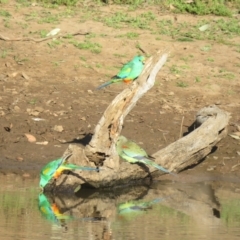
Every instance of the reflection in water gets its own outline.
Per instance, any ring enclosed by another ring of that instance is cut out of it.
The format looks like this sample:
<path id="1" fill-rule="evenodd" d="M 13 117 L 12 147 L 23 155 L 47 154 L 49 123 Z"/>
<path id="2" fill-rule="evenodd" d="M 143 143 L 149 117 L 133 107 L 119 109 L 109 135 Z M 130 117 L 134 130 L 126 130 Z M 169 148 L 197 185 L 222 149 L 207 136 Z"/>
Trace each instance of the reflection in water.
<path id="1" fill-rule="evenodd" d="M 152 209 L 152 205 L 153 205 L 162 201 L 164 200 L 160 198 L 158 198 L 151 201 L 144 201 L 140 200 L 124 202 L 125 203 L 121 203 L 117 206 L 117 210 L 118 216 L 120 216 L 124 217 L 130 216 L 130 219 L 131 218 L 136 215 L 141 214 L 150 209 Z"/>
<path id="2" fill-rule="evenodd" d="M 49 201 L 46 196 L 42 193 L 40 193 L 38 199 L 39 203 L 39 210 L 44 218 L 51 221 L 51 222 L 66 228 L 66 220 L 72 219 L 72 216 L 66 215 L 61 213 L 58 207 L 55 203 L 50 204 Z"/>
<path id="3" fill-rule="evenodd" d="M 22 181 L 16 177 L 0 181 L 0 229 L 1 239 L 8 240 L 13 239 L 26 240 L 59 239 L 66 239 L 70 240 L 81 239 L 125 240 L 132 239 L 164 239 L 168 240 L 179 239 L 193 240 L 198 239 L 238 239 L 240 232 L 240 213 L 236 210 L 240 203 L 240 194 L 234 193 L 235 200 L 229 199 L 229 187 L 226 191 L 223 195 L 223 190 L 214 190 L 211 184 L 185 184 L 156 182 L 152 184 L 151 188 L 143 186 L 137 187 L 128 187 L 121 191 L 97 191 L 85 189 L 76 194 L 68 195 L 64 194 L 58 195 L 39 194 L 38 181 Z"/>

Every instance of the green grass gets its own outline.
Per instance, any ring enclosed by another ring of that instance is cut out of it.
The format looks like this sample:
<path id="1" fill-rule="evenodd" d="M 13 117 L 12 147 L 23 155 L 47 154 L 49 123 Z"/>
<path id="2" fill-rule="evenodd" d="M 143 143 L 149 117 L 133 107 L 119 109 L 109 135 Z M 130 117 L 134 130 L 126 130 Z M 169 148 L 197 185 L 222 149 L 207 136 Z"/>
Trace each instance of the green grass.
<path id="1" fill-rule="evenodd" d="M 116 12 L 110 16 L 105 17 L 103 18 L 95 17 L 95 20 L 98 21 L 104 22 L 107 26 L 115 28 L 122 28 L 128 26 L 133 28 L 144 29 L 150 29 L 150 23 L 155 20 L 155 15 L 151 12 L 150 11 L 143 14 L 141 14 L 137 16 L 132 16 L 128 13 L 120 11 L 118 12 Z"/>
<path id="2" fill-rule="evenodd" d="M 39 19 L 38 22 L 39 24 L 46 23 L 56 23 L 54 24 L 59 23 L 59 16 L 57 15 L 53 15 L 49 13 L 49 15 L 45 17 Z"/>
<path id="3" fill-rule="evenodd" d="M 32 105 L 36 105 L 38 101 L 37 99 L 31 99 L 27 102 Z"/>
<path id="4" fill-rule="evenodd" d="M 189 87 L 188 86 L 188 84 L 186 82 L 180 81 L 178 83 L 177 81 L 177 86 L 183 88 Z"/>
<path id="5" fill-rule="evenodd" d="M 46 30 L 42 30 L 38 33 L 40 33 L 40 37 L 43 38 L 45 38 L 48 33 L 48 31 Z"/>
<path id="6" fill-rule="evenodd" d="M 14 58 L 15 62 L 19 64 L 23 62 L 25 62 L 29 60 L 27 58 L 23 58 L 18 55 L 15 55 Z"/>
<path id="7" fill-rule="evenodd" d="M 11 15 L 8 11 L 1 9 L 0 10 L 0 16 L 5 17 L 11 17 Z"/>
<path id="8" fill-rule="evenodd" d="M 56 61 L 52 61 L 53 65 L 56 67 L 60 66 L 63 62 L 66 62 L 63 60 L 60 60 Z"/>
<path id="9" fill-rule="evenodd" d="M 120 58 L 121 57 L 126 57 L 128 55 L 124 54 L 114 53 L 113 55 L 116 57 Z"/>
<path id="10" fill-rule="evenodd" d="M 89 40 L 87 39 L 83 41 L 85 42 L 79 42 L 73 39 L 68 42 L 72 44 L 77 48 L 80 49 L 84 49 L 89 50 L 93 53 L 100 53 L 102 48 L 102 46 L 98 43 L 92 42 Z"/>
<path id="11" fill-rule="evenodd" d="M 31 1 L 25 0 L 16 0 L 17 3 L 25 7 L 29 7 L 31 5 Z"/>
<path id="12" fill-rule="evenodd" d="M 174 64 L 170 67 L 170 72 L 174 74 L 180 74 L 182 72 L 178 66 Z"/>
<path id="13" fill-rule="evenodd" d="M 139 33 L 133 32 L 128 32 L 127 34 L 126 32 L 126 37 L 129 39 L 135 39 L 139 37 Z"/>
<path id="14" fill-rule="evenodd" d="M 78 0 L 38 0 L 38 2 L 41 2 L 49 5 L 56 6 L 62 5 L 69 6 L 74 6 L 79 2 L 81 1 Z"/>
<path id="15" fill-rule="evenodd" d="M 196 77 L 195 80 L 195 82 L 200 83 L 198 82 L 202 82 L 201 81 L 200 77 Z"/>
<path id="16" fill-rule="evenodd" d="M 50 48 L 55 48 L 62 43 L 62 41 L 57 39 L 55 39 L 47 43 Z"/>
<path id="17" fill-rule="evenodd" d="M 32 21 L 38 18 L 39 16 L 39 14 L 38 13 L 33 11 L 33 12 L 26 14 L 24 15 L 26 16 L 25 20 L 28 21 Z"/>
<path id="18" fill-rule="evenodd" d="M 78 57 L 83 61 L 87 61 L 87 59 L 83 56 Z"/>
<path id="19" fill-rule="evenodd" d="M 8 51 L 7 50 L 3 50 L 0 54 L 1 59 L 2 58 L 6 58 L 6 57 L 8 53 Z"/>
<path id="20" fill-rule="evenodd" d="M 175 9 L 174 8 L 174 12 L 179 13 L 189 13 L 199 15 L 204 15 L 211 14 L 219 16 L 231 16 L 232 14 L 231 10 L 228 7 L 222 0 L 210 0 L 206 1 L 200 0 L 195 0 L 190 3 L 188 3 L 184 0 L 168 0 L 168 3 L 172 5 Z"/>
<path id="21" fill-rule="evenodd" d="M 210 62 L 214 62 L 214 59 L 210 57 L 206 59 L 208 60 L 206 61 Z"/>
<path id="22" fill-rule="evenodd" d="M 225 201 L 226 202 L 222 203 L 221 210 L 221 219 L 223 219 L 226 224 L 226 225 L 230 226 L 234 226 L 238 225 L 239 227 L 240 223 L 240 200 L 238 199 L 231 199 L 233 200 Z"/>
<path id="23" fill-rule="evenodd" d="M 158 30 L 157 29 L 158 34 L 170 36 L 176 40 L 181 41 L 190 42 L 196 40 L 215 40 L 219 42 L 226 39 L 230 39 L 234 37 L 240 36 L 240 32 L 239 21 L 233 18 L 224 18 L 226 19 L 221 18 L 216 20 L 201 20 L 196 24 L 192 24 L 188 22 L 181 22 L 173 24 L 173 20 L 158 20 L 154 21 L 156 25 Z M 210 27 L 204 31 L 200 31 L 198 28 L 206 24 Z"/>

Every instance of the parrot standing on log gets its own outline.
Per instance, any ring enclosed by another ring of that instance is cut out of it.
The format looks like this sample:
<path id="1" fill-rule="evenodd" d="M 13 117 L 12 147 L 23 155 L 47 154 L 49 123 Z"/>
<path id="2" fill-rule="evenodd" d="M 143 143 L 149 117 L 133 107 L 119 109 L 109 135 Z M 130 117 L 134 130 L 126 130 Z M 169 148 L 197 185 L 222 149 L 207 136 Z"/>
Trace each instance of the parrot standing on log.
<path id="1" fill-rule="evenodd" d="M 69 154 L 65 156 L 65 157 L 54 160 L 45 165 L 42 169 L 40 175 L 40 180 L 39 185 L 42 190 L 49 182 L 52 178 L 56 179 L 61 175 L 64 170 L 77 170 L 94 171 L 98 171 L 98 168 L 89 167 L 74 165 L 76 164 L 68 164 L 66 161 L 68 157 L 72 155 L 73 154 Z"/>
<path id="2" fill-rule="evenodd" d="M 122 158 L 130 163 L 142 163 L 156 168 L 161 171 L 175 175 L 166 169 L 161 166 L 157 164 L 153 161 L 148 158 L 153 158 L 146 153 L 144 149 L 143 149 L 134 142 L 130 140 L 123 136 L 119 136 L 119 137 L 116 143 L 116 149 L 120 157 L 122 157 Z"/>
<path id="3" fill-rule="evenodd" d="M 123 82 L 128 83 L 136 79 L 141 73 L 144 67 L 145 57 L 143 56 L 135 56 L 132 60 L 124 65 L 121 69 L 116 76 L 115 76 L 109 81 L 101 85 L 97 88 L 98 90 L 103 88 L 113 83 Z"/>

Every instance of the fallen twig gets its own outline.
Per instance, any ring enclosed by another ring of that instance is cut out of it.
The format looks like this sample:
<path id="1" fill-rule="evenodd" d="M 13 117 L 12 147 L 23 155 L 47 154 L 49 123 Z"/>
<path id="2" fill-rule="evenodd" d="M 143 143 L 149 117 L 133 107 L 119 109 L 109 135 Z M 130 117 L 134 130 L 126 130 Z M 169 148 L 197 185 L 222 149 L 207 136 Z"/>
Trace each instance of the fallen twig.
<path id="1" fill-rule="evenodd" d="M 38 43 L 41 42 L 49 40 L 55 38 L 53 39 L 61 38 L 65 38 L 70 35 L 74 36 L 79 35 L 87 35 L 90 33 L 88 32 L 83 33 L 79 31 L 71 34 L 68 34 L 70 33 L 63 35 L 53 36 L 45 37 L 47 38 L 37 39 L 28 37 L 24 38 L 11 38 L 4 36 L 1 34 L 0 35 L 0 40 L 9 41 L 33 41 Z"/>

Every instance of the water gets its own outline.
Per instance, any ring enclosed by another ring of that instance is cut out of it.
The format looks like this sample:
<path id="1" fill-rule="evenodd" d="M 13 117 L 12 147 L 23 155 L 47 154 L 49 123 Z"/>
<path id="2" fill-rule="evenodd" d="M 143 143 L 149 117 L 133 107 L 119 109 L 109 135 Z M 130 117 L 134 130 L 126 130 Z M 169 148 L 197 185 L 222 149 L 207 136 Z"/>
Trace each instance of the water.
<path id="1" fill-rule="evenodd" d="M 80 190 L 77 196 L 64 194 L 56 196 L 47 195 L 39 195 L 38 180 L 24 180 L 20 177 L 14 175 L 7 177 L 3 175 L 0 179 L 0 235 L 2 240 L 13 240 L 64 239 L 72 240 L 79 239 L 83 240 L 112 239 L 121 240 L 136 239 L 140 240 L 171 239 L 191 240 L 228 239 L 239 239 L 240 233 L 240 196 L 239 189 L 231 183 L 212 183 L 184 184 L 169 182 L 154 183 L 150 189 L 146 187 L 130 187 L 120 191 L 99 192 L 90 190 Z"/>

